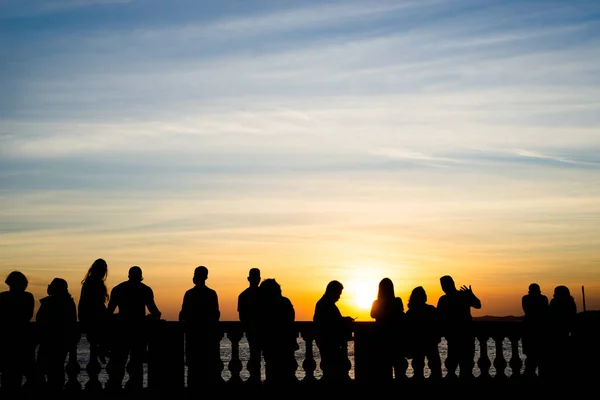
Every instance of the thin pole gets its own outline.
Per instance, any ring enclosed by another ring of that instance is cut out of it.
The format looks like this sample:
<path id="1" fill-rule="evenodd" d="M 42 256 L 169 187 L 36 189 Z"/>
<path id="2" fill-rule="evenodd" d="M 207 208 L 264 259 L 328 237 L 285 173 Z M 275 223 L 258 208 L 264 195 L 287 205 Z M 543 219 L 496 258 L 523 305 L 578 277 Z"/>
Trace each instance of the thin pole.
<path id="1" fill-rule="evenodd" d="M 585 294 L 584 288 L 583 284 L 581 288 L 582 292 L 583 306 L 583 310 L 585 313 L 586 309 Z"/>

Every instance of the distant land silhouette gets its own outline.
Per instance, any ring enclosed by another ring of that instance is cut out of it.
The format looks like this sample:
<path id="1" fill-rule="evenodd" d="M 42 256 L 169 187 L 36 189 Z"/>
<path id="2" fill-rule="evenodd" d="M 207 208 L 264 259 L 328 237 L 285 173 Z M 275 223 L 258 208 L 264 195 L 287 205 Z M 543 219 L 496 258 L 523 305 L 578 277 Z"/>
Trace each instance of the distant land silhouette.
<path id="1" fill-rule="evenodd" d="M 499 321 L 506 322 L 515 321 L 515 322 L 523 320 L 524 316 L 511 316 L 513 315 L 505 316 L 497 316 L 485 315 L 487 316 L 473 317 L 473 320 L 480 321 Z"/>

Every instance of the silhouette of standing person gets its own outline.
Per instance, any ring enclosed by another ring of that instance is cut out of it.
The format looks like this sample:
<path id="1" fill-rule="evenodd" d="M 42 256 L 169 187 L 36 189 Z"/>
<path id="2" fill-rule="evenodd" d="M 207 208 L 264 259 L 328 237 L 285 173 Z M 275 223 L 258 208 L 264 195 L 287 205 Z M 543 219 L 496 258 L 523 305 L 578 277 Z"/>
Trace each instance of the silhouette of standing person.
<path id="1" fill-rule="evenodd" d="M 424 377 L 425 358 L 430 371 L 430 379 L 434 380 L 438 380 L 442 378 L 442 372 L 440 355 L 438 345 L 441 341 L 440 322 L 438 311 L 435 306 L 427 303 L 427 295 L 425 290 L 421 285 L 413 289 L 409 298 L 406 314 L 406 324 L 407 330 L 409 351 L 412 356 L 412 365 L 414 372 L 414 376 L 419 379 Z"/>
<path id="2" fill-rule="evenodd" d="M 90 350 L 90 360 L 99 361 L 106 364 L 106 357 L 108 350 L 108 340 L 106 336 L 107 331 L 106 326 L 109 322 L 107 309 L 106 305 L 109 297 L 107 288 L 105 282 L 108 272 L 108 265 L 104 259 L 99 258 L 92 263 L 83 279 L 78 307 L 78 315 L 82 330 L 86 335 Z"/>
<path id="3" fill-rule="evenodd" d="M 281 287 L 275 279 L 266 279 L 260 285 L 260 310 L 259 335 L 263 348 L 265 362 L 266 384 L 285 384 L 289 385 L 298 382 L 295 375 L 298 365 L 295 356 L 295 351 L 299 349 L 295 327 L 295 310 L 290 300 L 282 295 Z"/>
<path id="4" fill-rule="evenodd" d="M 340 298 L 344 288 L 341 282 L 334 280 L 329 282 L 324 293 L 321 298 L 317 301 L 313 318 L 313 324 L 315 332 L 315 342 L 318 348 L 321 359 L 320 366 L 323 373 L 320 381 L 327 382 L 350 382 L 348 372 L 351 366 L 347 353 L 347 342 L 352 338 L 352 331 L 351 324 L 354 319 L 350 317 L 342 315 L 336 304 Z"/>
<path id="5" fill-rule="evenodd" d="M 262 352 L 258 334 L 259 304 L 259 285 L 261 281 L 260 269 L 256 268 L 251 268 L 247 279 L 250 285 L 239 294 L 238 299 L 237 309 L 240 321 L 248 343 L 250 353 L 247 368 L 249 375 L 248 381 L 252 383 L 257 383 L 261 381 L 261 362 Z"/>
<path id="6" fill-rule="evenodd" d="M 546 377 L 552 382 L 558 381 L 568 376 L 568 372 L 571 366 L 569 364 L 571 331 L 572 332 L 577 314 L 577 306 L 574 299 L 571 295 L 568 287 L 561 285 L 555 287 L 553 297 L 549 303 L 549 345 L 553 346 L 546 358 L 545 367 L 543 370 Z"/>
<path id="7" fill-rule="evenodd" d="M 36 321 L 39 326 L 39 333 L 40 337 L 37 358 L 38 370 L 45 379 L 48 387 L 52 392 L 58 392 L 63 389 L 65 382 L 65 363 L 67 355 L 76 360 L 77 344 L 80 338 L 77 322 L 77 310 L 75 302 L 69 292 L 67 282 L 61 278 L 54 278 L 48 286 L 47 291 L 48 296 L 40 300 L 40 307 L 36 315 Z"/>
<path id="8" fill-rule="evenodd" d="M 523 353 L 526 354 L 524 376 L 531 377 L 535 376 L 536 371 L 541 365 L 540 361 L 546 349 L 545 332 L 549 308 L 548 297 L 542 294 L 540 286 L 536 283 L 531 283 L 528 289 L 528 293 L 522 297 L 522 308 L 524 312 L 522 341 Z"/>
<path id="9" fill-rule="evenodd" d="M 403 303 L 401 298 L 395 295 L 394 285 L 391 279 L 384 278 L 379 282 L 377 299 L 373 301 L 370 314 L 371 318 L 375 318 L 376 336 L 376 365 L 374 377 L 385 382 L 392 382 L 394 377 L 398 380 L 403 376 L 405 377 L 408 363 L 405 357 L 404 350 L 405 343 L 401 335 L 405 316 Z"/>
<path id="10" fill-rule="evenodd" d="M 29 327 L 29 323 L 34 313 L 34 298 L 32 294 L 26 291 L 28 284 L 28 278 L 20 271 L 13 271 L 6 277 L 5 282 L 9 289 L 0 293 L 0 371 L 1 377 L 0 384 L 3 391 L 14 391 L 21 388 L 24 374 L 30 376 L 35 356 L 35 348 Z"/>
<path id="11" fill-rule="evenodd" d="M 153 290 L 142 282 L 143 278 L 142 271 L 139 266 L 134 266 L 129 269 L 128 280 L 119 284 L 112 289 L 107 309 L 108 314 L 113 314 L 118 307 L 114 327 L 117 331 L 114 336 L 110 359 L 107 368 L 109 378 L 105 387 L 110 390 L 118 390 L 122 388 L 122 382 L 124 378 L 126 368 L 129 375 L 126 385 L 126 389 L 139 389 L 143 387 L 143 361 L 147 344 L 147 338 L 144 330 L 148 316 L 152 319 L 160 319 L 161 313 L 155 303 Z M 150 313 L 146 317 L 146 307 Z"/>
<path id="12" fill-rule="evenodd" d="M 218 298 L 216 291 L 206 286 L 209 270 L 204 266 L 198 266 L 194 271 L 193 279 L 194 287 L 186 291 L 179 316 L 179 320 L 185 324 L 186 361 L 188 369 L 187 387 L 193 390 L 198 390 L 204 385 L 222 383 L 221 373 L 223 366 L 220 356 L 220 348 L 221 334 L 219 325 L 220 313 Z"/>
<path id="13" fill-rule="evenodd" d="M 481 309 L 481 302 L 473 293 L 471 287 L 463 286 L 458 290 L 452 277 L 447 275 L 441 277 L 440 281 L 442 289 L 445 294 L 439 298 L 437 306 L 442 322 L 443 333 L 447 342 L 447 349 L 446 368 L 450 377 L 454 377 L 458 365 L 460 372 L 460 378 L 468 379 L 472 377 L 472 372 L 474 365 L 475 343 L 475 338 L 472 329 L 472 321 L 471 308 Z"/>

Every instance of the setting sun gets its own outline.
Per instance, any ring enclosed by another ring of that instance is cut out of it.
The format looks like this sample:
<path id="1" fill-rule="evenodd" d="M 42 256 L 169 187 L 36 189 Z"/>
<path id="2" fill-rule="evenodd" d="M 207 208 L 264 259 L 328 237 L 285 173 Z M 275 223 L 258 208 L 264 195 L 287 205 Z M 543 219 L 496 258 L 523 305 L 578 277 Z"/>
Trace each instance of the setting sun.
<path id="1" fill-rule="evenodd" d="M 377 295 L 378 281 L 373 282 L 371 281 L 350 281 L 346 286 L 346 292 L 354 306 L 361 310 L 370 310 L 371 306 Z"/>

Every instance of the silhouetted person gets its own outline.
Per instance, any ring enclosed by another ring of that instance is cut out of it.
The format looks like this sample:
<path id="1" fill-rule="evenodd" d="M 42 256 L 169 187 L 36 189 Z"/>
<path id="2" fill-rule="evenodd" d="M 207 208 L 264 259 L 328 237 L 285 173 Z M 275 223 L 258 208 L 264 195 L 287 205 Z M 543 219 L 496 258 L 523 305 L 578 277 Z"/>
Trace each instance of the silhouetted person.
<path id="1" fill-rule="evenodd" d="M 522 341 L 523 353 L 526 354 L 524 376 L 529 377 L 534 376 L 537 368 L 541 366 L 541 360 L 546 350 L 546 333 L 549 304 L 547 296 L 542 294 L 540 287 L 536 282 L 529 285 L 528 293 L 522 297 L 522 308 L 524 312 Z"/>
<path id="2" fill-rule="evenodd" d="M 414 372 L 414 376 L 418 379 L 424 376 L 425 358 L 430 371 L 430 379 L 438 380 L 442 378 L 442 372 L 440 355 L 438 346 L 441 340 L 440 323 L 440 318 L 436 307 L 427 303 L 427 295 L 425 290 L 421 285 L 413 289 L 410 296 L 406 313 L 406 324 L 409 340 L 409 351 L 412 356 L 412 365 Z"/>
<path id="3" fill-rule="evenodd" d="M 404 352 L 405 340 L 401 336 L 404 323 L 404 306 L 401 298 L 395 295 L 394 285 L 391 279 L 385 277 L 379 282 L 377 298 L 372 304 L 370 316 L 375 319 L 376 335 L 376 361 L 374 378 L 390 383 L 393 380 L 394 376 L 398 379 L 406 375 L 406 369 L 408 365 Z"/>
<path id="4" fill-rule="evenodd" d="M 347 353 L 347 342 L 352 338 L 352 329 L 351 325 L 353 318 L 342 315 L 336 304 L 340 298 L 343 290 L 343 286 L 341 282 L 334 280 L 329 282 L 323 295 L 316 304 L 313 320 L 315 333 L 315 342 L 319 350 L 321 360 L 320 366 L 323 373 L 321 381 L 326 382 L 348 382 L 350 378 L 348 374 L 351 365 Z"/>
<path id="5" fill-rule="evenodd" d="M 83 279 L 78 307 L 78 315 L 82 330 L 85 334 L 90 347 L 90 360 L 98 360 L 103 363 L 107 362 L 105 358 L 108 352 L 107 324 L 109 323 L 108 314 L 106 305 L 109 297 L 105 281 L 107 277 L 108 269 L 108 265 L 104 259 L 99 258 L 92 263 Z"/>
<path id="6" fill-rule="evenodd" d="M 572 366 L 569 361 L 570 351 L 570 336 L 574 326 L 575 319 L 577 315 L 577 307 L 568 287 L 562 285 L 555 287 L 553 297 L 549 303 L 549 339 L 548 343 L 551 348 L 546 358 L 544 372 L 545 377 L 554 382 L 565 378 Z"/>
<path id="7" fill-rule="evenodd" d="M 259 285 L 261 281 L 261 276 L 259 268 L 251 268 L 247 279 L 250 285 L 239 294 L 237 308 L 240 321 L 248 343 L 250 353 L 247 368 L 250 374 L 249 379 L 250 382 L 261 382 L 261 347 L 258 334 L 259 302 Z"/>
<path id="8" fill-rule="evenodd" d="M 18 390 L 21 386 L 24 375 L 30 375 L 33 366 L 35 349 L 32 336 L 28 325 L 34 313 L 34 298 L 32 294 L 26 291 L 29 281 L 21 271 L 13 271 L 6 277 L 5 282 L 9 290 L 0 293 L 0 367 L 1 378 L 0 383 L 3 391 L 11 391 Z"/>
<path id="9" fill-rule="evenodd" d="M 147 345 L 147 338 L 145 332 L 145 326 L 148 319 L 160 320 L 161 314 L 155 303 L 153 290 L 142 282 L 143 278 L 141 268 L 135 265 L 129 269 L 128 280 L 119 284 L 112 289 L 107 309 L 108 314 L 113 314 L 118 307 L 114 324 L 110 324 L 117 330 L 114 336 L 110 359 L 107 368 L 109 378 L 106 384 L 106 388 L 112 390 L 121 389 L 126 365 L 129 378 L 126 384 L 127 389 L 139 389 L 143 387 L 143 360 Z M 146 307 L 150 313 L 146 317 Z"/>
<path id="10" fill-rule="evenodd" d="M 192 281 L 196 285 L 185 293 L 178 319 L 185 324 L 186 352 L 186 361 L 188 368 L 187 386 L 193 390 L 200 389 L 203 385 L 210 384 L 222 383 L 221 373 L 223 365 L 220 356 L 220 349 L 221 333 L 219 325 L 220 314 L 218 298 L 216 291 L 206 286 L 206 281 L 208 277 L 208 269 L 204 266 L 200 266 L 195 269 Z"/>
<path id="11" fill-rule="evenodd" d="M 295 375 L 298 365 L 295 356 L 295 351 L 299 349 L 295 327 L 295 310 L 290 300 L 282 295 L 281 287 L 275 279 L 266 279 L 260 285 L 260 314 L 259 335 L 263 348 L 265 362 L 266 384 L 292 384 L 298 382 Z"/>
<path id="12" fill-rule="evenodd" d="M 447 275 L 440 278 L 441 287 L 445 294 L 439 298 L 437 308 L 439 312 L 442 323 L 443 335 L 446 339 L 447 343 L 447 356 L 445 364 L 449 375 L 454 377 L 457 365 L 460 369 L 460 378 L 471 378 L 474 365 L 475 343 L 475 339 L 472 329 L 472 321 L 471 308 L 481 309 L 481 301 L 475 296 L 470 287 L 463 286 L 458 290 L 452 277 Z"/>
<path id="13" fill-rule="evenodd" d="M 36 321 L 39 327 L 39 346 L 37 356 L 38 371 L 45 378 L 48 388 L 54 392 L 63 390 L 65 382 L 65 363 L 67 355 L 76 360 L 77 353 L 77 346 L 80 336 L 77 324 L 77 312 L 76 305 L 68 290 L 68 283 L 63 279 L 55 277 L 48 286 L 47 291 L 48 296 L 40 300 L 40 307 L 36 315 Z"/>

